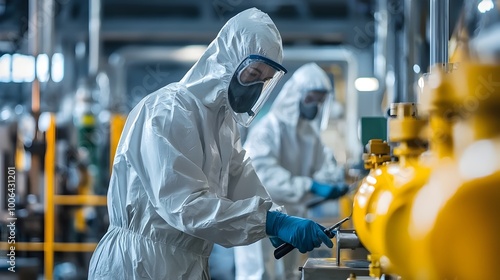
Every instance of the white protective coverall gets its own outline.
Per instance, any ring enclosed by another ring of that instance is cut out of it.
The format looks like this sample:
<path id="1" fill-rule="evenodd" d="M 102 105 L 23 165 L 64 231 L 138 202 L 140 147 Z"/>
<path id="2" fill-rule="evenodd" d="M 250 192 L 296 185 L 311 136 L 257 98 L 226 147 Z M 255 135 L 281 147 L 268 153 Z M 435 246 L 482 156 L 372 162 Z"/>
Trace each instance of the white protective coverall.
<path id="1" fill-rule="evenodd" d="M 109 229 L 97 246 L 90 263 L 89 279 L 209 279 L 208 260 L 214 242 L 226 247 L 249 244 L 266 237 L 266 216 L 273 204 L 241 146 L 237 124 L 234 120 L 227 101 L 227 89 L 233 73 L 240 62 L 250 54 L 257 54 L 281 63 L 282 59 L 281 37 L 273 22 L 265 13 L 253 8 L 241 12 L 227 22 L 202 56 L 178 83 L 169 84 L 144 98 L 130 113 L 121 136 L 114 160 L 108 195 Z"/>
<path id="2" fill-rule="evenodd" d="M 244 146 L 260 179 L 270 194 L 274 202 L 284 205 L 288 214 L 305 217 L 307 208 L 305 203 L 314 197 L 310 192 L 313 179 L 325 182 L 337 182 L 343 180 L 343 168 L 338 167 L 332 151 L 323 144 L 320 137 L 321 113 L 312 121 L 299 118 L 299 102 L 309 90 L 326 90 L 332 95 L 332 85 L 326 73 L 315 63 L 308 63 L 299 68 L 285 84 L 273 103 L 269 112 L 257 123 L 250 130 Z M 274 248 L 269 240 L 261 240 L 248 246 L 235 247 L 236 280 L 263 279 L 298 279 L 300 262 L 300 252 L 294 250 L 277 261 L 273 255 Z M 285 275 L 277 275 L 276 268 L 280 273 L 284 266 Z M 282 259 L 284 264 L 278 264 Z"/>

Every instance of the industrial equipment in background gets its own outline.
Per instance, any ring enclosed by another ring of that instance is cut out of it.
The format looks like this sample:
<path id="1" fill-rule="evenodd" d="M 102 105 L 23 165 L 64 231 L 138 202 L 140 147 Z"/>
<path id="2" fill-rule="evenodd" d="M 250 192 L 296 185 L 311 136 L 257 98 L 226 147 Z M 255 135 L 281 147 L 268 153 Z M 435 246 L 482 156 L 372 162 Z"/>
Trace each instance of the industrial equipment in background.
<path id="1" fill-rule="evenodd" d="M 477 279 L 496 279 L 496 255 L 500 248 L 500 241 L 497 237 L 500 226 L 498 219 L 500 195 L 500 145 L 499 141 L 500 115 L 500 51 L 500 3 L 496 1 L 465 1 L 462 17 L 450 45 L 453 52 L 451 64 L 448 58 L 448 36 L 440 32 L 434 39 L 440 44 L 431 44 L 431 70 L 421 78 L 419 100 L 414 103 L 393 103 L 395 116 L 390 115 L 388 122 L 388 143 L 377 139 L 370 140 L 364 159 L 370 173 L 364 178 L 354 198 L 353 215 L 355 238 L 368 249 L 368 265 L 360 272 L 327 259 L 309 259 L 303 268 L 303 279 L 400 279 L 404 280 Z M 431 10 L 444 12 L 447 8 L 447 1 L 431 1 Z M 443 24 L 438 22 L 434 28 L 439 31 Z M 466 243 L 471 237 L 476 241 L 472 244 Z M 389 146 L 390 142 L 398 144 Z"/>
<path id="2" fill-rule="evenodd" d="M 340 211 L 338 218 L 351 217 L 333 231 L 334 250 L 313 250 L 302 268 L 303 279 L 455 279 L 496 279 L 496 253 L 500 251 L 498 212 L 500 169 L 500 109 L 500 2 L 496 0 L 445 0 L 380 0 L 376 1 L 358 0 L 271 1 L 206 1 L 188 0 L 180 2 L 147 0 L 141 2 L 110 0 L 50 0 L 0 1 L 0 208 L 0 278 L 12 276 L 6 267 L 8 200 L 6 169 L 14 167 L 16 171 L 16 264 L 19 270 L 14 279 L 35 279 L 41 275 L 46 279 L 85 279 L 89 257 L 107 226 L 106 192 L 114 154 L 128 112 L 141 98 L 168 83 L 180 80 L 226 19 L 242 10 L 254 5 L 269 13 L 279 28 L 284 42 L 284 64 L 290 70 L 313 60 L 335 77 L 339 116 L 325 132 L 327 145 L 341 147 L 337 159 L 347 167 L 346 183 L 354 183 L 356 188 L 338 202 Z M 463 5 L 463 10 L 453 37 L 448 34 L 451 11 Z M 320 210 L 334 212 L 333 204 L 323 203 Z M 431 45 L 427 60 L 426 41 Z M 336 221 L 319 221 L 326 225 Z"/>

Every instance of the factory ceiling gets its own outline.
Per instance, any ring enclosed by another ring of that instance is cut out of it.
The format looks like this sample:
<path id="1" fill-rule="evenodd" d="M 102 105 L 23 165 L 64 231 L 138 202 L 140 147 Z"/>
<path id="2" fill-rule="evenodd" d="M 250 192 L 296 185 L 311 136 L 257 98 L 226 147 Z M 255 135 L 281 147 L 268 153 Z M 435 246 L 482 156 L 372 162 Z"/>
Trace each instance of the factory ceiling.
<path id="1" fill-rule="evenodd" d="M 188 44 L 193 43 L 208 43 L 230 17 L 247 8 L 254 6 L 268 13 L 273 19 L 280 30 L 285 44 L 307 43 L 322 44 L 333 44 L 352 43 L 355 38 L 354 27 L 362 31 L 373 24 L 373 0 L 275 0 L 271 1 L 261 0 L 190 0 L 176 1 L 154 0 L 101 0 L 101 30 L 100 37 L 104 44 L 115 45 L 134 43 Z M 36 2 L 43 6 L 45 1 L 54 1 L 54 22 L 56 39 L 67 41 L 79 41 L 88 39 L 89 1 L 73 0 L 0 0 L 0 39 L 4 44 L 0 45 L 0 51 L 6 52 L 13 51 L 6 48 L 9 44 L 15 48 L 21 48 L 29 26 L 34 24 L 29 15 L 29 6 Z M 372 41 L 372 34 L 363 34 L 363 40 Z"/>

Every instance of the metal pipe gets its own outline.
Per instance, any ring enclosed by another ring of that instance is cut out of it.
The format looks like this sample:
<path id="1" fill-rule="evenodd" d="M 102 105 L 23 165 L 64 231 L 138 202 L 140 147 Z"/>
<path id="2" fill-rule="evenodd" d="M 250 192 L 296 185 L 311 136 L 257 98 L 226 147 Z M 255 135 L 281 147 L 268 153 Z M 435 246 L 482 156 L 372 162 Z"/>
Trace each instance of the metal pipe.
<path id="1" fill-rule="evenodd" d="M 430 0 L 430 68 L 436 64 L 447 64 L 449 59 L 448 52 L 449 28 L 449 0 Z"/>
<path id="2" fill-rule="evenodd" d="M 33 57 L 37 58 L 40 52 L 41 39 L 40 32 L 41 25 L 40 10 L 40 4 L 39 0 L 29 0 L 28 38 L 28 45 L 30 53 Z M 32 83 L 31 100 L 32 113 L 33 113 L 36 120 L 38 122 L 38 116 L 40 113 L 40 87 L 38 77 L 37 79 L 36 67 L 34 68 L 35 74 L 34 79 Z"/>
<path id="3" fill-rule="evenodd" d="M 389 43 L 388 35 L 389 31 L 389 24 L 391 13 L 388 7 L 388 0 L 379 0 L 376 5 L 376 11 L 374 15 L 375 21 L 375 30 L 374 53 L 374 77 L 378 79 L 379 83 L 379 93 L 380 97 L 379 101 L 382 106 L 381 107 L 382 111 L 386 111 L 382 107 L 386 106 L 384 102 L 384 97 L 392 99 L 393 97 L 389 95 L 392 94 L 391 88 L 388 87 L 387 79 L 389 59 L 388 47 Z"/>
<path id="4" fill-rule="evenodd" d="M 382 85 L 382 93 L 385 89 L 385 82 L 387 71 L 387 59 L 388 55 L 387 48 L 388 43 L 387 40 L 388 27 L 389 25 L 388 21 L 389 15 L 388 8 L 388 4 L 387 0 L 379 0 L 377 3 L 377 9 L 374 16 L 376 22 L 375 29 L 374 56 L 374 76 L 381 82 L 378 84 Z"/>
<path id="5" fill-rule="evenodd" d="M 388 0 L 387 7 L 389 12 L 387 38 L 388 50 L 386 60 L 387 65 L 386 84 L 386 92 L 387 96 L 386 100 L 385 109 L 389 109 L 390 104 L 398 102 L 401 100 L 402 85 L 404 71 L 402 71 L 403 67 L 403 60 L 400 58 L 404 55 L 403 50 L 403 29 L 404 9 L 404 2 L 397 0 Z"/>
<path id="6" fill-rule="evenodd" d="M 403 89 L 401 101 L 406 102 L 416 102 L 416 96 L 414 88 L 417 80 L 417 75 L 414 70 L 414 65 L 419 64 L 418 61 L 419 52 L 417 47 L 420 40 L 419 38 L 420 32 L 420 20 L 421 14 L 420 9 L 419 0 L 405 0 L 404 5 L 404 17 L 405 21 L 404 30 L 404 50 L 406 59 L 404 65 L 404 80 L 402 89 Z"/>
<path id="7" fill-rule="evenodd" d="M 42 36 L 43 36 L 41 52 L 48 55 L 50 61 L 52 56 L 54 47 L 53 48 L 54 42 L 54 0 L 43 0 L 42 5 L 42 20 L 43 24 L 41 28 L 42 28 Z M 49 67 L 48 71 L 50 74 L 50 69 L 51 63 L 48 63 Z"/>
<path id="8" fill-rule="evenodd" d="M 100 43 L 101 19 L 101 0 L 89 0 L 89 67 L 89 77 L 95 77 L 99 69 Z"/>
<path id="9" fill-rule="evenodd" d="M 54 4 L 54 0 L 42 0 L 42 20 L 43 24 L 41 28 L 42 40 L 41 53 L 46 54 L 48 58 L 47 67 L 47 83 L 51 77 L 52 69 L 52 64 L 51 62 L 54 51 L 54 19 L 55 15 Z"/>
<path id="10" fill-rule="evenodd" d="M 41 2 L 38 0 L 29 0 L 28 35 L 28 45 L 29 51 L 34 58 L 37 58 L 40 52 L 41 40 L 41 31 L 42 19 L 40 14 L 41 8 Z M 38 122 L 40 114 L 40 106 L 41 102 L 40 85 L 36 69 L 34 66 L 34 79 L 31 85 L 31 111 L 35 124 L 35 138 L 33 143 L 39 143 L 44 141 L 42 133 L 39 131 Z M 30 168 L 28 175 L 30 179 L 30 182 L 27 193 L 31 194 L 35 194 L 37 198 L 44 197 L 40 190 L 41 180 L 40 174 L 41 172 L 41 158 L 39 154 L 32 153 Z"/>

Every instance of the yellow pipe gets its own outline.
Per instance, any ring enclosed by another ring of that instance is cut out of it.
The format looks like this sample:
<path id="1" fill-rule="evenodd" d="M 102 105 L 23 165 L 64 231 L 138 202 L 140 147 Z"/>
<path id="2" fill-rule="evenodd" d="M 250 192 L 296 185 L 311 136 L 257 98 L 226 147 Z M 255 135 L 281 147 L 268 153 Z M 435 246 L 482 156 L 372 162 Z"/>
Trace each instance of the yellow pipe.
<path id="1" fill-rule="evenodd" d="M 96 195 L 55 195 L 54 198 L 54 203 L 58 205 L 76 205 L 97 206 L 106 206 L 107 204 L 107 198 L 106 196 Z"/>
<path id="2" fill-rule="evenodd" d="M 98 244 L 96 243 L 71 243 L 53 242 L 53 248 L 54 252 L 93 252 Z M 45 251 L 45 244 L 42 242 L 17 242 L 16 245 L 16 250 L 23 251 Z M 13 246 L 5 242 L 0 242 L 0 250 L 8 250 L 9 246 Z"/>
<path id="3" fill-rule="evenodd" d="M 45 207 L 46 205 L 45 214 L 44 237 L 44 263 L 45 279 L 53 279 L 54 251 L 54 230 L 55 224 L 54 220 L 55 216 L 54 202 L 55 186 L 55 167 L 56 149 L 55 145 L 56 137 L 56 126 L 55 117 L 52 113 L 50 116 L 50 123 L 46 133 L 46 141 L 45 166 Z"/>
<path id="4" fill-rule="evenodd" d="M 15 244 L 16 250 L 23 251 L 44 251 L 44 243 L 42 242 L 16 242 Z M 0 242 L 0 249 L 1 251 L 8 250 L 11 245 L 6 242 Z"/>
<path id="5" fill-rule="evenodd" d="M 54 243 L 54 250 L 58 252 L 92 252 L 96 249 L 97 243 Z"/>

